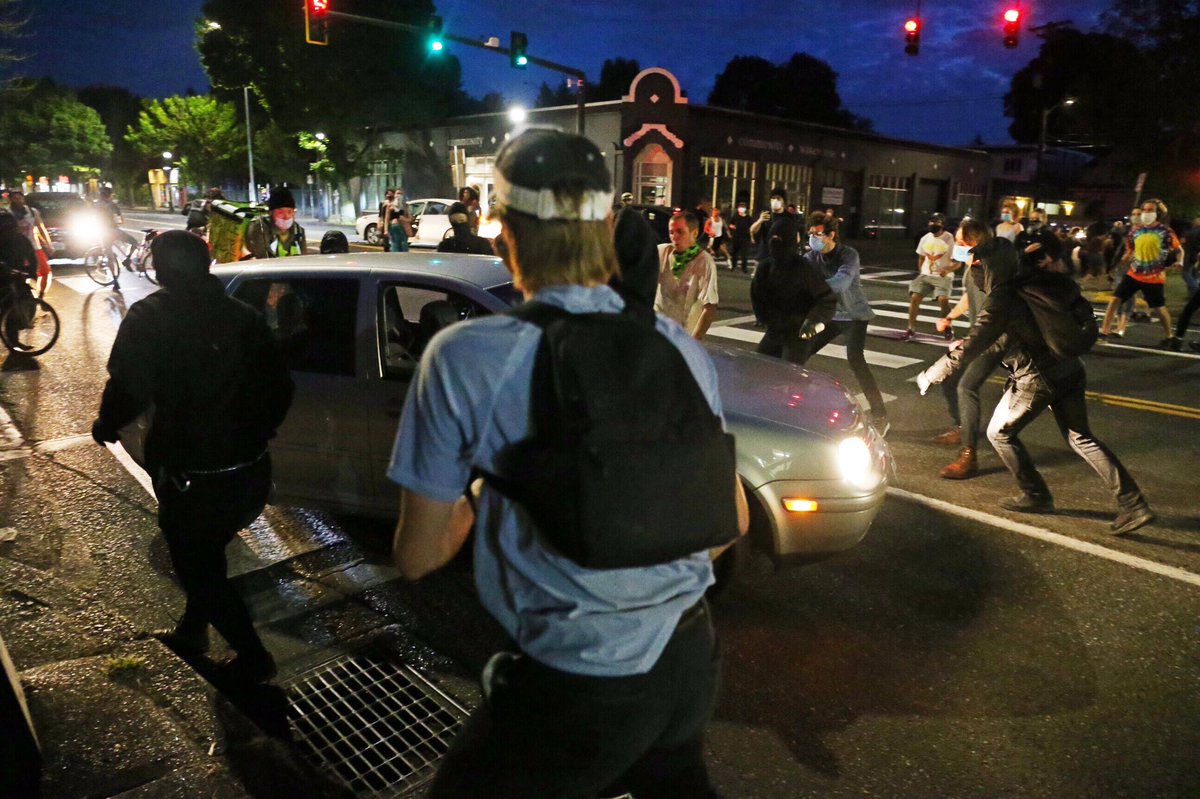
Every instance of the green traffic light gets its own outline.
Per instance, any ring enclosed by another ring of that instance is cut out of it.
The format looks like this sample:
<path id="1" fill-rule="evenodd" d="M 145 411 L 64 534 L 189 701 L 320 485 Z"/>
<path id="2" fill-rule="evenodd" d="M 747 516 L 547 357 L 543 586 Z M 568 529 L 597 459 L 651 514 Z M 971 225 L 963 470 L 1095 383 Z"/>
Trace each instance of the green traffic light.
<path id="1" fill-rule="evenodd" d="M 429 46 L 430 51 L 436 53 L 440 53 L 444 48 L 443 41 L 436 39 L 430 41 Z"/>
<path id="2" fill-rule="evenodd" d="M 528 63 L 528 58 L 523 55 L 517 57 L 517 64 L 520 66 L 526 66 Z"/>

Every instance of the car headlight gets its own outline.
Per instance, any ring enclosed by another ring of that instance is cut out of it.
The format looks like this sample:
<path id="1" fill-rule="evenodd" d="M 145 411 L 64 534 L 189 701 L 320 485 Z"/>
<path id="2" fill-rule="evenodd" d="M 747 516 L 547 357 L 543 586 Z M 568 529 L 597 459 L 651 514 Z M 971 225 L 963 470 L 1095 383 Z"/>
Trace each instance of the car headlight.
<path id="1" fill-rule="evenodd" d="M 838 446 L 837 459 L 842 478 L 855 487 L 864 490 L 871 490 L 877 487 L 883 478 L 882 473 L 877 467 L 868 444 L 861 437 L 851 436 L 841 441 Z"/>
<path id="2" fill-rule="evenodd" d="M 72 237 L 88 244 L 98 243 L 102 241 L 106 232 L 105 225 L 99 215 L 94 213 L 79 213 L 72 218 L 68 229 Z"/>

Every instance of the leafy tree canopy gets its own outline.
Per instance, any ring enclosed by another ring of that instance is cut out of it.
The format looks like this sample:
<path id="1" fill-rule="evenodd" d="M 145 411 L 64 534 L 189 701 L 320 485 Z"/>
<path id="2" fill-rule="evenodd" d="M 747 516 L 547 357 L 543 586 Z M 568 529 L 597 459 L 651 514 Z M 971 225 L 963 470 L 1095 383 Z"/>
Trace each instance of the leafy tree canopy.
<path id="1" fill-rule="evenodd" d="M 185 182 L 203 185 L 215 184 L 223 177 L 240 170 L 240 163 L 245 155 L 244 135 L 233 104 L 221 101 L 212 96 L 175 96 L 146 102 L 135 125 L 129 126 L 125 139 L 141 155 L 154 157 L 164 151 L 171 151 L 180 166 Z"/>
<path id="2" fill-rule="evenodd" d="M 844 108 L 837 90 L 837 73 L 824 61 L 804 53 L 795 53 L 785 63 L 775 64 L 758 56 L 739 56 L 730 60 L 717 78 L 708 99 L 710 105 L 795 120 L 865 131 L 872 128 L 870 120 L 856 115 Z"/>
<path id="3" fill-rule="evenodd" d="M 601 68 L 599 80 L 585 84 L 585 99 L 588 103 L 621 99 L 626 95 L 633 80 L 642 71 L 637 60 L 618 57 L 605 60 Z M 552 87 L 543 81 L 535 103 L 535 107 L 546 107 L 575 104 L 577 99 L 575 90 L 566 86 L 565 82 L 560 82 Z"/>
<path id="4" fill-rule="evenodd" d="M 96 175 L 112 150 L 112 144 L 96 111 L 78 101 L 70 91 L 46 79 L 32 84 L 22 84 L 0 96 L 0 174 L 12 177 L 32 174 L 36 177 L 69 174 L 82 177 Z"/>

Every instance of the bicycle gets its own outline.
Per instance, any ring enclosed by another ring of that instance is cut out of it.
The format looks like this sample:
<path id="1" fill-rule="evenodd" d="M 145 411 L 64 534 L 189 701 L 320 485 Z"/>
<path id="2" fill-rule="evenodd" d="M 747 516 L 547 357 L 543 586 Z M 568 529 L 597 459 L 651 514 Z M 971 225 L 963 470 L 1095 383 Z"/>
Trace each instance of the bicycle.
<path id="1" fill-rule="evenodd" d="M 120 263 L 111 263 L 117 255 L 111 245 L 98 244 L 91 247 L 84 256 L 84 266 L 90 278 L 101 286 L 109 286 L 116 282 L 120 273 Z M 129 271 L 138 273 L 154 285 L 158 285 L 150 245 L 160 231 L 152 228 L 145 228 L 143 240 L 130 249 L 125 260 L 126 267 Z"/>
<path id="2" fill-rule="evenodd" d="M 57 313 L 51 305 L 43 299 L 34 296 L 23 275 L 15 274 L 9 278 L 9 284 L 2 303 L 3 311 L 0 315 L 0 340 L 11 352 L 29 356 L 37 356 L 45 353 L 56 343 L 60 332 L 60 321 Z"/>

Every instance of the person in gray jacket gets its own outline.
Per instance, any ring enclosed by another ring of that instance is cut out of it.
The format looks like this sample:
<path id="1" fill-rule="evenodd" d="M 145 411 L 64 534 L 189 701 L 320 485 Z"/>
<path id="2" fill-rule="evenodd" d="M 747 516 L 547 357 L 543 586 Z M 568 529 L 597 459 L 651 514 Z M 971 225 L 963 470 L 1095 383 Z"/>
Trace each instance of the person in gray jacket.
<path id="1" fill-rule="evenodd" d="M 839 243 L 838 236 L 839 219 L 823 212 L 815 212 L 808 218 L 809 250 L 803 257 L 819 268 L 829 286 L 837 296 L 837 308 L 832 322 L 810 339 L 801 363 L 805 362 L 838 336 L 844 335 L 848 362 L 858 381 L 869 405 L 873 424 L 882 433 L 886 433 L 889 425 L 881 393 L 865 359 L 864 350 L 868 324 L 874 315 L 860 283 L 860 261 L 858 251 Z"/>

